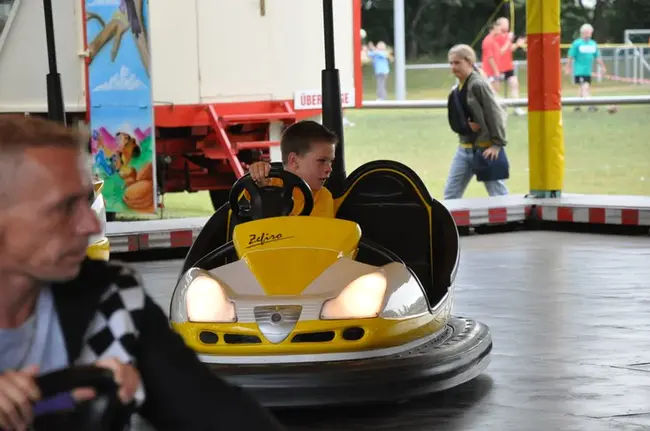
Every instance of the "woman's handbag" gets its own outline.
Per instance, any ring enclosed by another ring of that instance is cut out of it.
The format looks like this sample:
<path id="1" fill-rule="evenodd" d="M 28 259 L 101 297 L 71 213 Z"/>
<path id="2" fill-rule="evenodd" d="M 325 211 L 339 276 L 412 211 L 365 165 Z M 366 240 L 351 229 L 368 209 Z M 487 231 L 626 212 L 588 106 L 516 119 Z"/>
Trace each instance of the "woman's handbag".
<path id="1" fill-rule="evenodd" d="M 493 160 L 485 157 L 483 153 L 487 148 L 478 148 L 474 147 L 473 164 L 473 169 L 478 181 L 483 182 L 504 180 L 509 178 L 509 161 L 504 147 L 500 148 L 497 158 Z"/>

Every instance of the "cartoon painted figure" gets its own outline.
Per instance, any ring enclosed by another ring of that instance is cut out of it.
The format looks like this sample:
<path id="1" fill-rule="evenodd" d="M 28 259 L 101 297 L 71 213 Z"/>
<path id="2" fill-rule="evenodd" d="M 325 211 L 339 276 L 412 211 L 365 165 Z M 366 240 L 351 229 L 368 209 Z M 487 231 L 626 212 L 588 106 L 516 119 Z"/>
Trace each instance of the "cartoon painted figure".
<path id="1" fill-rule="evenodd" d="M 93 134 L 93 139 L 97 144 L 97 148 L 95 156 L 95 170 L 97 174 L 103 173 L 104 175 L 99 176 L 112 176 L 116 171 L 116 167 L 117 155 L 107 148 L 101 135 L 96 130 Z"/>
<path id="2" fill-rule="evenodd" d="M 93 131 L 92 148 L 95 174 L 105 180 L 104 191 L 107 211 L 120 213 L 155 212 L 157 190 L 153 176 L 153 166 L 155 154 L 152 94 L 151 94 L 148 16 L 149 0 L 124 0 L 96 1 L 84 0 L 86 7 L 86 29 L 88 37 L 88 75 L 90 103 L 93 108 L 90 121 Z"/>
<path id="3" fill-rule="evenodd" d="M 137 211 L 149 212 L 153 212 L 153 193 L 154 189 L 153 184 L 153 168 L 151 162 L 146 163 L 139 171 L 131 165 L 132 160 L 141 156 L 141 150 L 136 140 L 132 135 L 120 131 L 116 135 L 119 144 L 117 153 L 118 157 L 116 167 L 120 177 L 124 180 L 125 188 L 123 198 L 124 202 L 128 207 Z"/>

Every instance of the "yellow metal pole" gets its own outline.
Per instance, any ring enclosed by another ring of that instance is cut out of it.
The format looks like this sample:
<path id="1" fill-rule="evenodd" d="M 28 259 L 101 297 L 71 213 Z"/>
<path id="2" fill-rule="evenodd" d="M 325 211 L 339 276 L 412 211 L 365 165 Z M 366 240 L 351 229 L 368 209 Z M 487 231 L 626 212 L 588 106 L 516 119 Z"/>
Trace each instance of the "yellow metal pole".
<path id="1" fill-rule="evenodd" d="M 564 180 L 564 141 L 561 102 L 560 0 L 527 0 L 526 17 L 528 55 L 529 157 L 529 168 L 530 194 L 539 197 L 560 196 Z"/>

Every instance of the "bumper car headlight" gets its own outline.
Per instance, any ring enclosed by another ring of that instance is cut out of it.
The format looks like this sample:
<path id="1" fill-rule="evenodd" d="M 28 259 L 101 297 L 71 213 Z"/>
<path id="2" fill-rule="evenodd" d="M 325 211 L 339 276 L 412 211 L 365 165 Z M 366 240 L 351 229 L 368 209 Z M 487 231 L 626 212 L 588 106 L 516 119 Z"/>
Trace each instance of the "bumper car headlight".
<path id="1" fill-rule="evenodd" d="M 202 275 L 191 281 L 187 289 L 185 299 L 186 303 L 188 320 L 194 322 L 206 322 L 223 323 L 236 321 L 236 313 L 234 304 L 228 298 L 223 288 L 218 281 L 213 278 Z"/>
<path id="2" fill-rule="evenodd" d="M 321 312 L 321 319 L 328 320 L 360 319 L 377 317 L 381 311 L 387 286 L 387 281 L 385 275 L 379 272 L 375 272 L 361 276 L 353 281 L 347 286 L 343 290 L 337 297 L 326 301 L 323 305 Z"/>

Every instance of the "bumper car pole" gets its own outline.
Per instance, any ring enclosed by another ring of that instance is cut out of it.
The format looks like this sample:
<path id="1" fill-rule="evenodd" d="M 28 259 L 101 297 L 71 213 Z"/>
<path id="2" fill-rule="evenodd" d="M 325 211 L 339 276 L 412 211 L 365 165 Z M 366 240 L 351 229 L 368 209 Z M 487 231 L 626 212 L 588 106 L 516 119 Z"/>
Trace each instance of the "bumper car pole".
<path id="1" fill-rule="evenodd" d="M 325 68 L 322 72 L 322 119 L 323 125 L 332 131 L 337 135 L 339 142 L 336 148 L 335 159 L 327 186 L 334 196 L 338 195 L 342 188 L 346 177 L 344 157 L 344 140 L 341 101 L 340 81 L 339 72 L 335 66 L 334 29 L 333 4 L 333 0 L 323 0 Z"/>
<path id="2" fill-rule="evenodd" d="M 48 119 L 60 122 L 66 125 L 65 111 L 64 107 L 62 90 L 60 74 L 58 73 L 54 31 L 52 5 L 52 0 L 43 0 L 43 9 L 44 13 L 49 67 L 49 72 L 47 78 Z"/>

